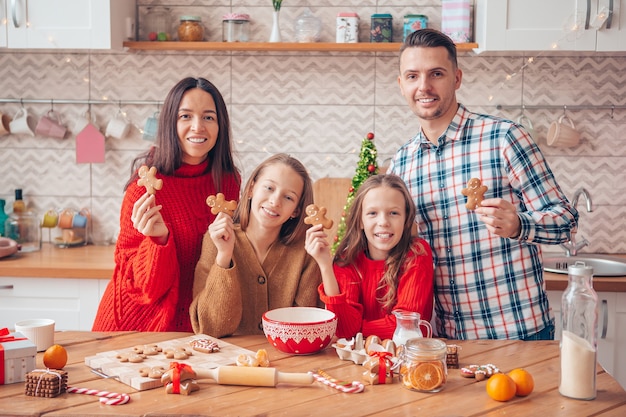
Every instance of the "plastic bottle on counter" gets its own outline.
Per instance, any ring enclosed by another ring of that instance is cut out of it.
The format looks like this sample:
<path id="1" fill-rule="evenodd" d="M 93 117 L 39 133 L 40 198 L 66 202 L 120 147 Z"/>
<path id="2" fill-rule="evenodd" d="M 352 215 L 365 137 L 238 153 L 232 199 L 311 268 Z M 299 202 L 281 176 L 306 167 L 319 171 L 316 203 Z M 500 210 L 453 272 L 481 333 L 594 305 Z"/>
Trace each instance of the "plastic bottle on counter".
<path id="1" fill-rule="evenodd" d="M 6 202 L 4 199 L 0 199 L 0 236 L 6 237 L 5 234 L 5 223 L 9 216 L 6 214 L 5 209 Z"/>
<path id="2" fill-rule="evenodd" d="M 562 330 L 560 346 L 560 370 L 559 393 L 566 397 L 583 400 L 592 400 L 596 398 L 597 335 L 598 315 L 598 297 L 592 286 L 593 268 L 578 260 L 574 265 L 568 266 L 568 285 L 562 296 Z"/>

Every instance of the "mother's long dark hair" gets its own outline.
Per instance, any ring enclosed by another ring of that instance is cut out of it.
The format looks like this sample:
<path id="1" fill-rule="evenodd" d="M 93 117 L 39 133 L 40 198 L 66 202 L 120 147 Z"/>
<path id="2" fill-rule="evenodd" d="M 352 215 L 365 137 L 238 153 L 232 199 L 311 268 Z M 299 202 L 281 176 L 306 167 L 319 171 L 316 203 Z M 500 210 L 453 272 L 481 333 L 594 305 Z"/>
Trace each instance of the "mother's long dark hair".
<path id="1" fill-rule="evenodd" d="M 209 163 L 207 170 L 211 172 L 216 192 L 220 192 L 223 177 L 228 174 L 233 174 L 239 182 L 240 176 L 234 162 L 232 151 L 230 123 L 226 104 L 219 90 L 209 81 L 203 78 L 187 77 L 178 82 L 169 92 L 166 97 L 159 115 L 159 120 L 156 144 L 147 151 L 137 157 L 131 165 L 131 176 L 125 188 L 131 183 L 137 180 L 137 169 L 142 165 L 155 166 L 160 174 L 167 175 L 172 175 L 182 164 L 183 153 L 179 141 L 177 130 L 177 121 L 179 108 L 184 94 L 190 89 L 199 88 L 210 94 L 215 102 L 219 129 L 217 140 L 215 145 L 208 155 Z"/>

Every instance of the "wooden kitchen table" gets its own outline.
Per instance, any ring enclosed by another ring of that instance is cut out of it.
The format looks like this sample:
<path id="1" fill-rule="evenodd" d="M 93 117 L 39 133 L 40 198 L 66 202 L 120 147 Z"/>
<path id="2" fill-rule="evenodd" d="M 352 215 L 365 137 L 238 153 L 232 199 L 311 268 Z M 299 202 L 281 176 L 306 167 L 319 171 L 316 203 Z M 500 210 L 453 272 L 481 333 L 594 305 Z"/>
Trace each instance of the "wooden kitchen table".
<path id="1" fill-rule="evenodd" d="M 84 358 L 99 352 L 128 348 L 140 344 L 154 343 L 189 336 L 189 333 L 142 333 L 132 332 L 110 333 L 78 332 L 56 332 L 55 342 L 65 346 L 70 357 L 66 369 L 70 386 L 130 394 L 131 400 L 127 405 L 102 405 L 95 396 L 65 393 L 55 398 L 26 397 L 23 383 L 0 386 L 0 415 L 33 416 L 81 416 L 104 415 L 147 416 L 201 415 L 222 416 L 454 416 L 568 416 L 626 416 L 626 391 L 598 365 L 597 384 L 597 398 L 592 401 L 569 400 L 558 393 L 559 366 L 559 342 L 551 341 L 524 342 L 520 341 L 453 341 L 460 346 L 459 359 L 461 365 L 493 363 L 504 371 L 523 366 L 534 375 L 536 389 L 527 397 L 514 399 L 508 402 L 498 402 L 489 398 L 485 390 L 485 382 L 461 377 L 458 369 L 450 369 L 447 384 L 441 392 L 430 394 L 408 391 L 399 383 L 384 385 L 366 386 L 364 393 L 352 394 L 342 393 L 318 382 L 303 386 L 279 384 L 276 388 L 219 385 L 210 380 L 200 380 L 200 390 L 187 395 L 166 394 L 163 387 L 140 392 L 111 378 L 105 379 L 94 374 L 84 363 Z M 337 379 L 358 380 L 365 369 L 348 361 L 340 360 L 332 347 L 317 355 L 295 356 L 283 354 L 269 345 L 263 336 L 238 336 L 224 339 L 230 343 L 254 351 L 263 348 L 269 352 L 272 366 L 283 372 L 305 372 L 322 368 Z M 42 368 L 42 353 L 38 353 L 37 367 Z"/>

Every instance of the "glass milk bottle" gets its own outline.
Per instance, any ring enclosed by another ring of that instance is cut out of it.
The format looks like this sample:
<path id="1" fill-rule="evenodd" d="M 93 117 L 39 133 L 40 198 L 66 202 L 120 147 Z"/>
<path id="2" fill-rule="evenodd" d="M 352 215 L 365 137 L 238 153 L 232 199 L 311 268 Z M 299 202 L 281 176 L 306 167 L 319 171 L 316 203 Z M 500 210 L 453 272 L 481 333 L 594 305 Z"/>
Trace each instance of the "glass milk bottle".
<path id="1" fill-rule="evenodd" d="M 560 372 L 559 391 L 561 395 L 571 398 L 585 400 L 593 400 L 596 396 L 597 331 L 598 319 L 598 298 L 592 286 L 593 268 L 578 260 L 574 265 L 568 266 L 568 285 L 562 296 L 562 331 L 560 345 Z"/>
<path id="2" fill-rule="evenodd" d="M 410 311 L 398 310 L 394 310 L 393 313 L 396 318 L 396 326 L 392 339 L 395 345 L 398 347 L 405 344 L 410 339 L 422 338 L 423 336 L 422 332 L 420 328 L 421 325 L 425 327 L 427 332 L 426 337 L 428 338 L 432 337 L 432 328 L 429 322 L 421 319 L 419 313 Z"/>

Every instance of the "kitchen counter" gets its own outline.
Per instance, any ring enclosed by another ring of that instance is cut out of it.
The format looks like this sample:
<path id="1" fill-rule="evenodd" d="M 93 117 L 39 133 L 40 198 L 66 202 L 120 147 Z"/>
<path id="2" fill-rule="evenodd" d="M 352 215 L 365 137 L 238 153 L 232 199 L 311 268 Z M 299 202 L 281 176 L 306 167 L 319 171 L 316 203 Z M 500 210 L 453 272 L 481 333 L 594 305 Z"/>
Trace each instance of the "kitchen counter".
<path id="1" fill-rule="evenodd" d="M 26 253 L 19 253 L 10 257 L 0 259 L 0 277 L 25 277 L 80 278 L 90 278 L 111 279 L 114 267 L 114 245 L 104 246 L 97 246 L 89 245 L 81 247 L 67 248 L 59 248 L 50 244 L 44 244 L 41 251 Z M 594 277 L 594 287 L 595 291 L 612 292 L 626 292 L 626 277 Z M 564 290 L 567 285 L 568 278 L 566 274 L 545 273 L 546 290 Z M 626 258 L 626 255 L 615 255 L 622 257 Z"/>
<path id="2" fill-rule="evenodd" d="M 428 394 L 408 390 L 397 381 L 391 384 L 367 385 L 362 393 L 346 394 L 318 382 L 308 385 L 279 384 L 275 387 L 257 387 L 217 384 L 209 379 L 198 379 L 200 389 L 188 395 L 167 394 L 162 387 L 139 392 L 113 378 L 99 378 L 84 363 L 84 357 L 104 351 L 129 349 L 139 344 L 153 344 L 192 335 L 187 333 L 142 333 L 130 332 L 108 333 L 78 332 L 56 332 L 55 342 L 67 348 L 69 361 L 64 369 L 68 374 L 68 385 L 77 388 L 128 394 L 131 402 L 120 405 L 102 405 L 97 396 L 67 393 L 54 398 L 26 397 L 23 383 L 0 386 L 0 415 L 43 416 L 83 416 L 90 415 L 161 416 L 201 415 L 228 416 L 293 416 L 318 415 L 341 416 L 396 416 L 417 415 L 440 416 L 463 415 L 469 416 L 488 415 L 526 416 L 534 414 L 568 416 L 617 416 L 626 414 L 626 393 L 610 374 L 597 366 L 597 398 L 591 401 L 574 400 L 561 396 L 558 391 L 559 375 L 559 341 L 535 341 L 531 342 L 500 340 L 454 341 L 459 347 L 459 365 L 493 363 L 505 372 L 522 366 L 534 376 L 535 389 L 528 397 L 517 397 L 507 402 L 494 401 L 486 394 L 485 381 L 461 377 L 459 369 L 449 369 L 447 383 L 441 392 Z M 271 366 L 282 372 L 305 372 L 322 369 L 335 378 L 348 381 L 361 380 L 364 368 L 349 361 L 340 361 L 334 349 L 329 348 L 317 354 L 304 356 L 287 355 L 278 351 L 261 335 L 229 337 L 223 341 L 253 351 L 264 349 L 268 352 Z M 43 353 L 37 353 L 36 367 L 41 370 Z"/>

